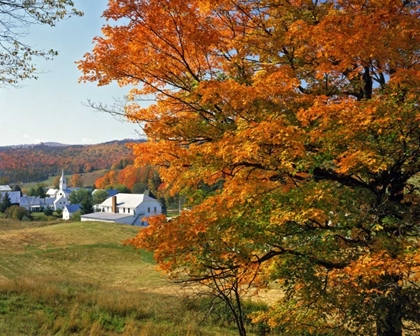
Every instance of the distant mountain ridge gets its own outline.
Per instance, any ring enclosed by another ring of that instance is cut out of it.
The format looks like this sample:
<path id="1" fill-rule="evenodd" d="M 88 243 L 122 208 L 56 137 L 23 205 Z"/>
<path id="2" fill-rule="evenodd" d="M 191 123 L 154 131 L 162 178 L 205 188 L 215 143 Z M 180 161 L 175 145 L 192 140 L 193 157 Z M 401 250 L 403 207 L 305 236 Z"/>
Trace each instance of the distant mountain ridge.
<path id="1" fill-rule="evenodd" d="M 57 175 L 63 168 L 66 174 L 89 172 L 100 169 L 109 169 L 112 167 L 124 167 L 133 161 L 133 157 L 131 151 L 127 146 L 128 143 L 136 143 L 145 142 L 145 140 L 127 139 L 122 140 L 116 140 L 98 144 L 90 145 L 68 145 L 55 142 L 47 142 L 33 145 L 11 146 L 0 147 L 0 177 L 7 177 L 11 183 L 29 182 L 34 181 L 44 180 L 53 175 Z"/>

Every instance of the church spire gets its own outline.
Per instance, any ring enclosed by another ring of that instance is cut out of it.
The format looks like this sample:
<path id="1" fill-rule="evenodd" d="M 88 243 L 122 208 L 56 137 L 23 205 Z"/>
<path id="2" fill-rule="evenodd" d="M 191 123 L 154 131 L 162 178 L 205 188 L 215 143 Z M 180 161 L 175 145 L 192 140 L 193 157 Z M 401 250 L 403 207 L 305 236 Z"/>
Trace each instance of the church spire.
<path id="1" fill-rule="evenodd" d="M 66 179 L 64 175 L 64 171 L 62 168 L 62 174 L 60 180 L 60 186 L 59 184 L 60 190 L 63 190 L 67 188 L 67 186 Z"/>

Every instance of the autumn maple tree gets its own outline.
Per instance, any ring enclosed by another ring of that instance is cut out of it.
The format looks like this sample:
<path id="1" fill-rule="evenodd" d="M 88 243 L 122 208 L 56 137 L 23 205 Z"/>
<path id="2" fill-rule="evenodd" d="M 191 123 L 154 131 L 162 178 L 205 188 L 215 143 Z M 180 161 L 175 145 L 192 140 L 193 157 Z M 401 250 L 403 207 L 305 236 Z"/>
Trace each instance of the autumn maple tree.
<path id="1" fill-rule="evenodd" d="M 420 63 L 420 2 L 413 0 L 110 0 L 103 17 L 116 22 L 103 27 L 103 37 L 96 37 L 94 49 L 79 62 L 83 80 L 105 85 L 115 81 L 122 86 L 135 86 L 129 93 L 125 113 L 127 118 L 142 125 L 149 141 L 133 145 L 137 165 L 151 164 L 158 167 L 169 193 L 182 193 L 189 196 L 191 209 L 168 223 L 162 216 L 150 220 L 150 226 L 131 241 L 134 245 L 152 250 L 161 269 L 175 277 L 193 279 L 207 284 L 215 280 L 241 288 L 260 288 L 275 280 L 283 287 L 284 296 L 267 311 L 252 315 L 255 321 L 264 321 L 290 335 L 302 333 L 330 333 L 336 335 L 365 335 L 398 336 L 418 333 L 420 320 L 420 272 L 419 229 L 420 209 L 417 177 L 420 170 Z M 156 102 L 146 108 L 142 101 L 152 97 Z"/>

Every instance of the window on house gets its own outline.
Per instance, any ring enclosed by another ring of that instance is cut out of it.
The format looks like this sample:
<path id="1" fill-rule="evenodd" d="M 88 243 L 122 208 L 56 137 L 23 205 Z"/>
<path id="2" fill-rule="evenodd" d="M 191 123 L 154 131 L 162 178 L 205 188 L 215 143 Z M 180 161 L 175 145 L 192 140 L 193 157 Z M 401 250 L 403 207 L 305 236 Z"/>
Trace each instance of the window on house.
<path id="1" fill-rule="evenodd" d="M 150 207 L 148 207 L 148 213 L 150 213 Z"/>
<path id="2" fill-rule="evenodd" d="M 157 211 L 157 209 L 158 208 L 154 207 L 154 213 L 158 212 Z"/>
<path id="3" fill-rule="evenodd" d="M 130 213 L 130 209 L 128 207 L 127 212 L 128 213 Z"/>
<path id="4" fill-rule="evenodd" d="M 125 213 L 125 208 L 123 208 L 123 213 Z"/>

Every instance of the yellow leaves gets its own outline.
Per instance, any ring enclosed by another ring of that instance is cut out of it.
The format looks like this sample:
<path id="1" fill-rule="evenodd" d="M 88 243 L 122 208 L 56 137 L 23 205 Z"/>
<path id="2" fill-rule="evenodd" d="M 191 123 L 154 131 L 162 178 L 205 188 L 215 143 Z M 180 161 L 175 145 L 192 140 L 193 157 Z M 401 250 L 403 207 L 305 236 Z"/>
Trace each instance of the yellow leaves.
<path id="1" fill-rule="evenodd" d="M 372 288 L 374 283 L 380 283 L 384 277 L 394 277 L 398 278 L 398 285 L 403 286 L 408 280 L 412 281 L 416 281 L 417 271 L 420 265 L 418 260 L 414 260 L 413 256 L 407 255 L 402 255 L 397 257 L 393 257 L 385 251 L 379 251 L 363 255 L 342 270 L 334 270 L 331 274 L 331 278 L 333 282 L 337 281 L 342 284 L 347 283 L 367 293 L 378 292 L 378 289 Z M 363 286 L 369 285 L 368 288 Z"/>
<path id="2" fill-rule="evenodd" d="M 384 0 L 362 1 L 344 1 L 275 0 L 262 3 L 257 1 L 166 1 L 144 1 L 112 1 L 106 18 L 129 18 L 130 24 L 104 28 L 104 38 L 97 39 L 94 51 L 81 62 L 82 79 L 106 84 L 116 79 L 121 85 L 144 84 L 131 90 L 125 112 L 130 121 L 141 123 L 149 142 L 133 145 L 137 165 L 151 164 L 157 166 L 169 194 L 182 193 L 191 197 L 194 207 L 169 223 L 160 218 L 151 220 L 151 226 L 140 233 L 133 244 L 153 250 L 161 268 L 175 276 L 185 272 L 207 272 L 207 264 L 237 266 L 235 276 L 244 282 L 251 281 L 257 259 L 272 252 L 272 259 L 262 264 L 259 286 L 263 285 L 262 278 L 274 277 L 290 290 L 283 303 L 263 316 L 272 325 L 280 323 L 292 333 L 310 321 L 328 327 L 339 317 L 350 319 L 349 326 L 354 329 L 351 318 L 356 305 L 371 304 L 370 297 L 387 294 L 382 286 L 388 278 L 398 278 L 397 286 L 420 277 L 420 259 L 417 243 L 404 241 L 404 234 L 414 225 L 410 216 L 417 214 L 418 194 L 405 195 L 404 205 L 387 197 L 392 183 L 412 172 L 418 171 L 418 145 L 420 122 L 418 103 L 420 77 L 415 46 L 419 45 L 418 18 L 396 1 Z M 389 211 L 395 215 L 395 222 L 378 221 L 378 216 Z M 142 108 L 136 101 L 145 98 L 156 98 L 155 104 Z M 388 234 L 387 229 L 395 227 L 396 234 Z M 316 310 L 307 309 L 309 303 L 316 304 Z"/>

